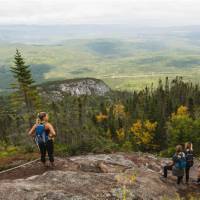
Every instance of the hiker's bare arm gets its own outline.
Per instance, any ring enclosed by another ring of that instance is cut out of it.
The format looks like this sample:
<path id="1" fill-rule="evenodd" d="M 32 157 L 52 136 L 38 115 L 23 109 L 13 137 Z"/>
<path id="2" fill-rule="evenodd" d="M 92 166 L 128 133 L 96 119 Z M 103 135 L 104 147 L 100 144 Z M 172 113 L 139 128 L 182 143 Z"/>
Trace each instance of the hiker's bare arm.
<path id="1" fill-rule="evenodd" d="M 50 131 L 50 136 L 55 137 L 56 135 L 56 133 L 53 127 L 49 122 L 48 124 L 48 128 Z"/>
<path id="2" fill-rule="evenodd" d="M 33 135 L 35 131 L 36 125 L 34 125 L 29 132 L 28 135 L 32 136 Z"/>

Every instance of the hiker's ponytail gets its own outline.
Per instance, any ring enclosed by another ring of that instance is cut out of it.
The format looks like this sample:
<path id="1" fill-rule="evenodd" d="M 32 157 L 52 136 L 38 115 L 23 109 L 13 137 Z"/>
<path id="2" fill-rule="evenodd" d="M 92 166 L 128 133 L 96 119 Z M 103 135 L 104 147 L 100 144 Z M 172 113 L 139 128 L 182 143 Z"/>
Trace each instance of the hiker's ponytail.
<path id="1" fill-rule="evenodd" d="M 188 150 L 193 151 L 193 144 L 191 142 L 187 142 L 186 144 L 185 142 L 185 150 L 190 149 Z"/>
<path id="2" fill-rule="evenodd" d="M 47 115 L 47 113 L 45 112 L 41 112 L 39 113 L 38 113 L 36 121 L 36 124 L 39 124 L 44 123 L 45 120 L 44 119 Z"/>

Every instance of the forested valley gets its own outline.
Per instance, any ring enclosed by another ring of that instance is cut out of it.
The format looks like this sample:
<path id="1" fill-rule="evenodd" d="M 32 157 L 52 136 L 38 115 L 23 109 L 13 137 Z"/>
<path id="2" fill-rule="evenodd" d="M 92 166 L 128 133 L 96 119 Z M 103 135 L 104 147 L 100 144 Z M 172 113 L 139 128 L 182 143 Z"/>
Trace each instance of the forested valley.
<path id="1" fill-rule="evenodd" d="M 47 112 L 50 116 L 50 120 L 55 127 L 57 133 L 56 144 L 56 153 L 60 155 L 71 155 L 82 154 L 90 152 L 99 153 L 121 151 L 138 151 L 154 153 L 164 156 L 170 156 L 173 154 L 175 145 L 189 141 L 193 142 L 196 153 L 200 153 L 199 142 L 200 144 L 200 86 L 191 82 L 185 82 L 182 77 L 177 77 L 170 81 L 166 76 L 165 81 L 160 80 L 156 87 L 152 86 L 139 90 L 131 92 L 121 91 L 112 91 L 103 96 L 91 95 L 74 96 L 66 95 L 63 99 L 58 101 L 48 100 L 38 91 L 36 83 L 32 80 L 31 73 L 21 54 L 17 51 L 15 58 L 15 67 L 11 68 L 13 74 L 16 82 L 11 84 L 12 92 L 7 95 L 1 95 L 0 102 L 0 135 L 1 147 L 0 157 L 3 157 L 21 152 L 25 153 L 37 151 L 36 146 L 31 138 L 27 135 L 30 126 L 34 124 L 38 112 L 43 111 Z"/>

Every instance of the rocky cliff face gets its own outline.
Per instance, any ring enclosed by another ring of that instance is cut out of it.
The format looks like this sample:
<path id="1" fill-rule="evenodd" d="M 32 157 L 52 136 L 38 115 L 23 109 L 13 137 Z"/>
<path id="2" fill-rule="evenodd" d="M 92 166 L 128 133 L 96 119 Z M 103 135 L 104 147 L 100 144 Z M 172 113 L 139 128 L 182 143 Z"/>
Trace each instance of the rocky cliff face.
<path id="1" fill-rule="evenodd" d="M 160 181 L 160 171 L 164 163 L 169 161 L 166 159 L 161 159 L 149 154 L 140 154 L 136 153 L 130 154 L 125 154 L 120 153 L 105 155 L 107 154 L 96 155 L 80 156 L 60 159 L 56 158 L 56 168 L 53 170 L 45 170 L 41 167 L 39 162 L 25 167 L 9 173 L 0 175 L 0 199 L 5 200 L 59 200 L 131 200 L 162 200 L 165 198 L 170 200 L 175 199 L 177 194 L 185 198 L 191 193 L 197 197 L 199 197 L 200 193 L 198 186 L 192 184 L 188 186 L 185 185 L 177 186 L 175 182 L 175 178 L 171 174 L 166 182 Z M 192 179 L 196 178 L 196 164 L 192 171 Z"/>
<path id="2" fill-rule="evenodd" d="M 43 95 L 46 96 L 53 98 L 54 100 L 58 100 L 62 99 L 64 95 L 68 94 L 73 96 L 88 95 L 96 95 L 100 96 L 104 95 L 111 90 L 110 89 L 102 80 L 101 80 L 90 78 L 84 78 L 80 79 L 75 79 L 62 81 L 58 81 L 49 83 L 47 83 L 39 87 L 40 90 Z"/>

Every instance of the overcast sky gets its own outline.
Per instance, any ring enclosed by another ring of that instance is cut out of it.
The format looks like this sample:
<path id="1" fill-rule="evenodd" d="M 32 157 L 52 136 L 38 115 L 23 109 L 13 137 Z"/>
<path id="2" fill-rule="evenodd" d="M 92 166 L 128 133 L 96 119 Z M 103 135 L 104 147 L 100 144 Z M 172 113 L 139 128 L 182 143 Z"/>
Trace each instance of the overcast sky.
<path id="1" fill-rule="evenodd" d="M 0 24 L 72 24 L 128 24 L 144 26 L 148 25 L 151 26 L 165 26 L 188 25 L 200 25 L 200 0 L 0 0 Z"/>

